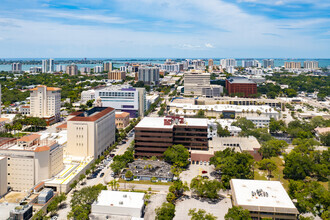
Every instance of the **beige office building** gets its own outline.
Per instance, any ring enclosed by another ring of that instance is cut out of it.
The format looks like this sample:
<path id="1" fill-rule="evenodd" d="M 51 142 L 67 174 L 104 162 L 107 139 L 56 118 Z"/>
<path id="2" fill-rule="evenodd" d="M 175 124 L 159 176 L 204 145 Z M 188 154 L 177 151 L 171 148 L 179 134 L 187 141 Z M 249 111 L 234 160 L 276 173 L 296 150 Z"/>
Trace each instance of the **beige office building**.
<path id="1" fill-rule="evenodd" d="M 115 142 L 115 108 L 98 107 L 94 107 L 94 108 L 84 112 L 76 112 L 72 114 L 68 117 L 67 126 L 67 135 L 68 139 L 66 153 L 69 155 L 80 157 L 92 157 L 96 158 L 99 156 L 109 147 Z"/>
<path id="2" fill-rule="evenodd" d="M 35 185 L 44 180 L 46 180 L 56 175 L 64 168 L 63 159 L 63 147 L 59 145 L 56 141 L 46 139 L 40 140 L 41 135 L 35 134 L 30 134 L 32 135 L 25 136 L 15 141 L 8 142 L 0 147 L 0 156 L 4 156 L 7 157 L 7 185 L 16 191 L 23 191 L 32 189 Z"/>
<path id="3" fill-rule="evenodd" d="M 123 71 L 115 70 L 108 73 L 108 79 L 113 80 L 125 80 L 126 78 L 126 73 Z"/>
<path id="4" fill-rule="evenodd" d="M 286 69 L 300 69 L 301 67 L 301 62 L 285 62 L 284 65 Z"/>
<path id="5" fill-rule="evenodd" d="M 73 64 L 66 66 L 66 73 L 72 76 L 73 75 L 78 75 L 78 69 L 77 65 Z"/>
<path id="6" fill-rule="evenodd" d="M 194 95 L 201 96 L 202 94 L 202 89 L 205 88 L 210 88 L 210 74 L 208 73 L 185 73 L 184 76 L 184 95 Z"/>
<path id="7" fill-rule="evenodd" d="M 113 70 L 113 66 L 112 62 L 107 62 L 103 63 L 103 71 L 107 72 L 111 72 Z"/>
<path id="8" fill-rule="evenodd" d="M 33 117 L 45 118 L 49 118 L 54 117 L 55 122 L 56 122 L 60 119 L 61 97 L 61 88 L 49 87 L 42 85 L 40 85 L 35 88 L 30 90 L 30 115 Z"/>
<path id="9" fill-rule="evenodd" d="M 1 157 L 0 155 L 0 197 L 4 195 L 7 191 L 7 158 L 5 157 Z"/>

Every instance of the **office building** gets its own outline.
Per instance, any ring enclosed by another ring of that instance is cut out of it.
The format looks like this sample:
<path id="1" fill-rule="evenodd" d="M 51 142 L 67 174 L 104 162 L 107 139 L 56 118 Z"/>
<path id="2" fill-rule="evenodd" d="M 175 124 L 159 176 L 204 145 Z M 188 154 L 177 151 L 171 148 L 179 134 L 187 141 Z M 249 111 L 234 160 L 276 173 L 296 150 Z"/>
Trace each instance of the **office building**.
<path id="1" fill-rule="evenodd" d="M 82 67 L 81 69 L 80 67 L 80 72 L 82 75 L 87 74 L 89 74 L 91 72 L 91 68 L 89 67 Z"/>
<path id="2" fill-rule="evenodd" d="M 144 113 L 147 109 L 146 108 L 147 105 L 146 100 L 146 95 L 145 88 L 135 88 L 128 86 L 111 86 L 109 87 L 103 88 L 95 91 L 95 98 L 96 100 L 100 99 L 103 107 L 111 107 L 119 111 L 130 113 L 130 118 L 136 118 L 140 116 L 144 117 Z"/>
<path id="3" fill-rule="evenodd" d="M 260 64 L 261 63 L 257 60 L 253 60 L 247 59 L 249 60 L 242 60 L 242 67 L 246 68 L 253 67 L 261 67 Z"/>
<path id="4" fill-rule="evenodd" d="M 118 219 L 142 219 L 145 207 L 144 197 L 145 195 L 144 193 L 132 192 L 126 192 L 114 191 L 102 190 L 97 199 L 92 205 L 91 210 L 91 216 L 90 214 L 91 219 L 113 219 L 111 218 Z"/>
<path id="5" fill-rule="evenodd" d="M 7 158 L 5 157 L 0 156 L 0 198 L 5 194 L 7 193 Z"/>
<path id="6" fill-rule="evenodd" d="M 18 73 L 22 71 L 22 64 L 20 63 L 12 63 L 12 72 L 18 72 Z"/>
<path id="7" fill-rule="evenodd" d="M 34 67 L 30 67 L 30 73 L 34 74 L 35 73 L 41 73 L 42 71 L 42 67 L 38 67 L 36 66 Z"/>
<path id="8" fill-rule="evenodd" d="M 56 72 L 65 72 L 66 70 L 66 65 L 56 65 Z"/>
<path id="9" fill-rule="evenodd" d="M 138 81 L 143 81 L 145 84 L 150 85 L 158 85 L 159 83 L 159 68 L 155 67 L 140 67 L 138 70 Z"/>
<path id="10" fill-rule="evenodd" d="M 33 206 L 31 205 L 21 205 L 23 206 L 18 206 L 14 208 L 14 209 L 10 211 L 10 216 L 9 220 L 30 220 L 32 218 L 33 214 Z"/>
<path id="11" fill-rule="evenodd" d="M 112 62 L 104 62 L 103 65 L 103 71 L 108 72 L 112 71 L 113 70 L 113 66 Z"/>
<path id="12" fill-rule="evenodd" d="M 105 67 L 99 66 L 95 66 L 94 69 L 94 73 L 101 73 L 105 71 L 104 68 Z"/>
<path id="13" fill-rule="evenodd" d="M 30 113 L 32 117 L 35 117 L 44 118 L 48 124 L 50 124 L 59 121 L 60 117 L 61 99 L 61 88 L 49 87 L 42 85 L 40 85 L 30 90 Z"/>
<path id="14" fill-rule="evenodd" d="M 147 117 L 143 118 L 135 128 L 135 156 L 140 157 L 162 156 L 169 146 L 176 144 L 181 144 L 190 150 L 193 149 L 204 150 L 208 150 L 208 133 L 207 131 L 208 127 L 207 123 L 207 119 L 190 118 L 186 118 L 178 116 L 170 116 L 166 117 Z"/>
<path id="15" fill-rule="evenodd" d="M 280 182 L 278 181 L 251 180 L 245 179 L 231 179 L 230 183 L 232 194 L 232 202 L 233 206 L 239 206 L 245 209 L 249 210 L 252 219 L 284 219 L 282 220 L 298 219 L 299 212 L 298 211 Z"/>
<path id="16" fill-rule="evenodd" d="M 46 60 L 42 60 L 42 73 L 53 73 L 55 69 L 55 64 L 53 59 L 48 59 Z"/>
<path id="17" fill-rule="evenodd" d="M 236 67 L 237 65 L 237 63 L 235 59 L 221 59 L 220 62 L 220 66 L 221 64 L 222 68 L 228 68 L 229 66 Z"/>
<path id="18" fill-rule="evenodd" d="M 196 70 L 200 70 L 205 68 L 205 61 L 199 59 L 197 60 L 192 60 L 191 63 L 191 67 Z"/>
<path id="19" fill-rule="evenodd" d="M 201 96 L 202 94 L 202 89 L 205 88 L 210 88 L 210 74 L 208 73 L 185 73 L 184 76 L 184 95 L 194 95 Z"/>
<path id="20" fill-rule="evenodd" d="M 67 124 L 67 150 L 66 150 L 69 155 L 80 157 L 92 157 L 97 158 L 109 147 L 114 144 L 115 140 L 115 111 L 113 108 L 99 107 L 95 107 L 85 112 L 77 112 L 73 113 L 68 117 Z"/>
<path id="21" fill-rule="evenodd" d="M 226 88 L 228 92 L 229 95 L 236 94 L 238 95 L 236 96 L 242 95 L 245 97 L 249 97 L 249 96 L 257 94 L 257 84 L 253 81 L 244 77 L 228 77 L 230 78 L 226 79 Z"/>
<path id="22" fill-rule="evenodd" d="M 220 97 L 223 93 L 223 86 L 217 85 L 210 85 L 210 87 L 206 88 L 202 88 L 202 96 L 206 97 L 207 98 Z"/>
<path id="23" fill-rule="evenodd" d="M 160 70 L 162 71 L 171 72 L 175 72 L 177 73 L 183 71 L 183 64 L 179 63 L 173 63 L 175 64 L 170 63 L 172 64 L 161 64 L 160 66 Z"/>
<path id="24" fill-rule="evenodd" d="M 304 68 L 307 69 L 318 69 L 318 65 L 319 65 L 318 61 L 304 61 Z"/>
<path id="25" fill-rule="evenodd" d="M 286 62 L 284 63 L 284 67 L 287 69 L 300 69 L 301 67 L 301 63 L 299 62 L 295 62 L 291 61 L 293 62 Z"/>
<path id="26" fill-rule="evenodd" d="M 29 134 L 31 135 L 24 136 L 17 140 L 7 139 L 1 138 L 0 151 L 0 156 L 7 157 L 7 182 L 8 186 L 17 191 L 31 190 L 37 183 L 50 178 L 56 175 L 64 168 L 63 159 L 63 147 L 54 140 L 50 140 L 47 138 L 41 139 L 41 136 L 37 134 Z"/>
<path id="27" fill-rule="evenodd" d="M 126 112 L 116 112 L 115 115 L 115 121 L 116 127 L 117 129 L 121 129 L 126 128 L 129 124 L 130 114 Z"/>
<path id="28" fill-rule="evenodd" d="M 274 60 L 272 59 L 264 59 L 263 62 L 263 67 L 266 68 L 274 68 L 275 67 L 274 64 Z"/>
<path id="29" fill-rule="evenodd" d="M 81 103 L 86 104 L 87 102 L 87 101 L 91 100 L 95 100 L 95 90 L 88 90 L 86 91 L 82 91 L 81 96 Z"/>
<path id="30" fill-rule="evenodd" d="M 126 66 L 120 66 L 120 71 L 127 72 L 128 71 L 128 67 Z"/>
<path id="31" fill-rule="evenodd" d="M 78 69 L 77 65 L 73 64 L 66 66 L 66 73 L 72 76 L 74 75 L 78 75 Z"/>
<path id="32" fill-rule="evenodd" d="M 126 78 L 126 72 L 117 70 L 114 70 L 108 73 L 108 79 L 113 80 L 119 80 L 119 81 L 127 79 Z"/>

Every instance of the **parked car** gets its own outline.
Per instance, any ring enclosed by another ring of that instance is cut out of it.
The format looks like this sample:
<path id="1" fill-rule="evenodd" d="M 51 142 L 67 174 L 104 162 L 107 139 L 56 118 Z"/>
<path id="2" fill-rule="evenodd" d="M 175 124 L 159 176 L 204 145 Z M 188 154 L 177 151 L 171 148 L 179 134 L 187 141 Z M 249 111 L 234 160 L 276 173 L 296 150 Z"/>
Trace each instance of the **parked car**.
<path id="1" fill-rule="evenodd" d="M 100 175 L 100 177 L 103 177 L 104 176 L 104 172 L 103 171 Z"/>
<path id="2" fill-rule="evenodd" d="M 203 169 L 202 174 L 206 174 L 207 172 L 208 171 L 204 170 Z"/>

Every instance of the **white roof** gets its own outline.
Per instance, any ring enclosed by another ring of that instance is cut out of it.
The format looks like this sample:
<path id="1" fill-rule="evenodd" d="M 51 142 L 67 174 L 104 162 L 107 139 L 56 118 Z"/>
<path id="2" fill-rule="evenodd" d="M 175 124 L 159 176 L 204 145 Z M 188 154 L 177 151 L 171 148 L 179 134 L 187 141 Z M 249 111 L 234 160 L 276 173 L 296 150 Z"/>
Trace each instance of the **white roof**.
<path id="1" fill-rule="evenodd" d="M 139 128 L 172 128 L 175 124 L 176 126 L 175 122 L 174 122 L 170 125 L 164 125 L 164 119 L 167 117 L 144 117 L 138 124 L 136 127 Z M 181 125 L 200 126 L 207 126 L 207 119 L 193 118 L 185 118 L 184 120 L 184 124 L 177 124 L 177 125 Z"/>
<path id="2" fill-rule="evenodd" d="M 250 180 L 244 179 L 232 179 L 231 184 L 232 190 L 236 200 L 238 206 L 253 206 L 279 208 L 287 208 L 296 209 L 296 208 L 285 190 L 282 185 L 279 181 Z M 257 190 L 261 190 L 269 195 L 265 196 L 263 194 L 259 197 L 257 193 L 253 195 Z"/>
<path id="3" fill-rule="evenodd" d="M 131 192 L 111 191 L 106 190 L 102 190 L 98 198 L 93 204 L 94 205 L 107 206 L 117 207 L 136 208 L 141 208 L 144 204 L 144 193 Z"/>

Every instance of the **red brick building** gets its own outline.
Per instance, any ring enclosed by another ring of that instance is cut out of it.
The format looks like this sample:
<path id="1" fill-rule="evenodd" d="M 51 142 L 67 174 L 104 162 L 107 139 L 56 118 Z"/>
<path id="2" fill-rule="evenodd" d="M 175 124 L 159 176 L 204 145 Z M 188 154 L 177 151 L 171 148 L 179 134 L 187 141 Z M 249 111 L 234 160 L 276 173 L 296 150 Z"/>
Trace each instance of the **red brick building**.
<path id="1" fill-rule="evenodd" d="M 249 79 L 242 77 L 228 77 L 230 78 L 226 79 L 226 88 L 227 90 L 229 95 L 233 94 L 237 94 L 237 95 L 241 94 L 245 97 L 248 97 L 252 95 L 257 94 L 257 84 L 253 81 Z"/>

